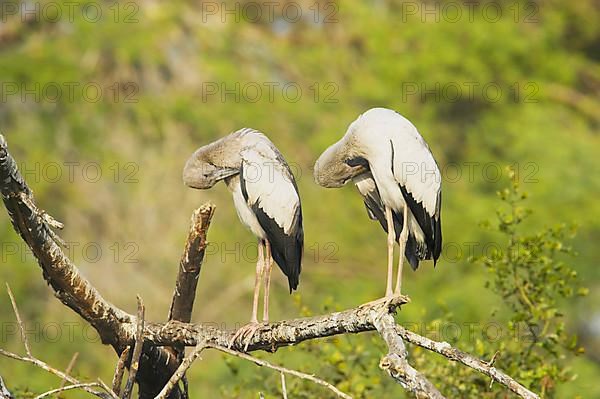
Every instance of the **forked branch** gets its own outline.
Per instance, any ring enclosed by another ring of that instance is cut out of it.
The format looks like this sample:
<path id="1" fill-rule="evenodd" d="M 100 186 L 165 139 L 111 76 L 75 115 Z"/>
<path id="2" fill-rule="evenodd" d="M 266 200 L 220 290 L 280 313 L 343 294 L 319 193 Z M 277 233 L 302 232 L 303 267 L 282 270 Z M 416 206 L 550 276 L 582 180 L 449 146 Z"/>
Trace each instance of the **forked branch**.
<path id="1" fill-rule="evenodd" d="M 417 398 L 445 399 L 444 397 L 431 382 L 409 364 L 407 359 L 408 355 L 405 345 L 402 339 L 395 331 L 396 324 L 392 315 L 388 313 L 381 315 L 372 312 L 371 316 L 379 333 L 386 343 L 389 351 L 381 360 L 379 366 L 384 370 L 407 390 L 415 394 Z"/>
<path id="2" fill-rule="evenodd" d="M 0 348 L 0 355 L 17 360 L 32 364 L 58 377 L 63 381 L 68 381 L 71 385 L 65 387 L 61 382 L 61 387 L 38 395 L 35 399 L 46 397 L 56 393 L 74 389 L 81 389 L 95 396 L 102 398 L 119 399 L 114 393 L 99 381 L 90 383 L 83 383 L 75 378 L 70 376 L 68 372 L 63 372 L 34 357 L 31 350 L 25 327 L 12 292 L 7 283 L 7 292 L 10 298 L 14 313 L 18 323 L 26 355 L 22 356 L 5 350 Z M 4 399 L 5 396 L 11 398 L 10 392 L 5 387 L 1 377 L 0 378 L 0 398 Z M 105 392 L 94 390 L 94 387 L 101 387 Z"/>
<path id="3" fill-rule="evenodd" d="M 61 226 L 45 212 L 37 208 L 31 191 L 18 171 L 16 162 L 9 153 L 4 137 L 0 134 L 0 193 L 13 225 L 36 257 L 43 272 L 43 276 L 59 299 L 88 322 L 98 331 L 103 343 L 112 345 L 119 356 L 129 346 L 135 345 L 139 319 L 106 301 L 89 281 L 85 279 L 57 243 L 62 240 L 51 230 Z M 283 346 L 295 345 L 301 342 L 340 334 L 357 333 L 378 330 L 390 347 L 390 352 L 382 362 L 382 366 L 408 389 L 427 398 L 442 398 L 441 394 L 421 375 L 406 362 L 401 338 L 463 364 L 485 374 L 523 398 L 534 399 L 539 397 L 507 375 L 482 361 L 455 349 L 444 343 L 437 343 L 393 324 L 391 315 L 384 315 L 379 321 L 373 314 L 379 314 L 378 310 L 366 306 L 309 318 L 286 320 L 263 326 L 253 335 L 247 351 L 263 350 L 274 351 Z M 177 280 L 177 287 L 170 313 L 172 319 L 167 323 L 144 323 L 143 334 L 144 347 L 137 376 L 140 389 L 140 398 L 154 398 L 175 373 L 179 362 L 164 346 L 177 348 L 202 345 L 215 348 L 227 348 L 234 333 L 209 326 L 189 323 L 195 290 L 194 280 L 199 272 L 203 254 L 202 249 L 203 239 L 200 235 L 196 251 L 190 251 L 189 261 L 194 263 L 190 273 L 187 265 L 181 272 L 186 274 Z M 33 363 L 43 368 L 48 366 L 30 357 L 21 357 L 1 350 L 0 354 Z M 59 377 L 74 385 L 79 383 L 64 373 L 57 371 Z M 408 302 L 408 298 L 401 297 L 389 310 Z M 182 393 L 173 389 L 169 398 L 180 398 Z M 209 216 L 205 221 L 206 230 L 210 221 Z"/>

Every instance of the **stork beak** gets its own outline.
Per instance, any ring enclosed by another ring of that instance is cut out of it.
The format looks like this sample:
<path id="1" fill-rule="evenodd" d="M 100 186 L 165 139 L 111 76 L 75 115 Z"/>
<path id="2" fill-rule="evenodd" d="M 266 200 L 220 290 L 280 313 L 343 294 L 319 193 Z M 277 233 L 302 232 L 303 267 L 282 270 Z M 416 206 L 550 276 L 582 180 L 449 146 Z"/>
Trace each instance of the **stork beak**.
<path id="1" fill-rule="evenodd" d="M 218 170 L 214 173 L 214 177 L 216 181 L 218 181 L 237 174 L 239 173 L 239 169 L 233 168 L 222 168 Z"/>

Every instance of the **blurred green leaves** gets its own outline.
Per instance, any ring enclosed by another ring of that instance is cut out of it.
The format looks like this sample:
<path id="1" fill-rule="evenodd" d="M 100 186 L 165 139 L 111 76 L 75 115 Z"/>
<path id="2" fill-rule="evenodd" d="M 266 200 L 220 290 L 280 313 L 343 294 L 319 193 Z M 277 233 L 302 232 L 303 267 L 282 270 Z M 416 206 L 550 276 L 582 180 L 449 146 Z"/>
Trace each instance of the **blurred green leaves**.
<path id="1" fill-rule="evenodd" d="M 425 317 L 419 325 L 426 335 L 434 334 L 433 339 L 448 341 L 452 345 L 484 360 L 494 361 L 494 365 L 544 398 L 557 398 L 556 388 L 573 380 L 575 375 L 569 366 L 574 356 L 583 353 L 575 335 L 566 330 L 564 316 L 565 300 L 577 295 L 586 296 L 587 289 L 579 286 L 576 273 L 563 258 L 574 255 L 566 241 L 573 237 L 574 229 L 561 224 L 529 234 L 523 231 L 523 222 L 533 211 L 525 206 L 527 195 L 521 189 L 513 169 L 507 168 L 508 187 L 499 191 L 498 196 L 502 204 L 497 213 L 496 221 L 488 221 L 482 225 L 502 236 L 500 248 L 470 261 L 486 268 L 488 273 L 485 283 L 488 293 L 496 295 L 495 309 L 465 332 L 457 323 L 461 318 L 450 309 L 441 305 L 442 317 L 437 318 Z M 385 346 L 376 333 L 368 336 L 342 336 L 301 344 L 303 361 L 297 362 L 303 371 L 309 370 L 355 398 L 385 397 L 401 389 L 377 368 L 378 360 L 386 351 Z M 410 360 L 414 367 L 424 373 L 448 397 L 473 398 L 505 398 L 507 389 L 498 384 L 491 384 L 488 378 L 468 368 L 418 347 L 410 347 Z M 226 392 L 232 397 L 245 397 L 242 392 L 264 391 L 280 397 L 279 376 L 275 373 L 260 370 L 248 379 L 243 378 L 234 390 Z M 321 389 L 308 382 L 295 380 L 287 385 L 289 392 L 295 396 L 304 398 L 325 397 Z M 335 310 L 330 298 L 323 306 L 323 312 Z M 312 315 L 307 308 L 298 302 L 303 317 Z M 232 375 L 239 377 L 235 363 L 229 362 Z M 457 328 L 458 334 L 446 334 L 450 328 Z"/>
<path id="2" fill-rule="evenodd" d="M 66 238 L 77 242 L 134 242 L 141 248 L 138 267 L 116 263 L 107 255 L 98 264 L 78 264 L 108 299 L 128 309 L 135 309 L 134 290 L 142 293 L 156 319 L 165 315 L 190 212 L 207 199 L 219 205 L 210 239 L 222 245 L 253 240 L 240 224 L 224 186 L 208 192 L 189 191 L 181 185 L 181 165 L 194 149 L 245 125 L 263 130 L 301 171 L 298 183 L 302 197 L 308 250 L 300 288 L 308 314 L 339 305 L 347 308 L 382 294 L 385 262 L 385 236 L 378 225 L 369 221 L 355 189 L 325 190 L 312 184 L 312 164 L 322 150 L 339 138 L 358 114 L 375 105 L 394 108 L 413 122 L 428 142 L 443 173 L 443 232 L 445 243 L 464 248 L 463 244 L 515 239 L 500 252 L 485 254 L 495 262 L 487 274 L 467 259 L 474 254 L 442 258 L 435 270 L 426 261 L 417 273 L 407 273 L 405 285 L 414 302 L 399 317 L 435 330 L 450 322 L 484 323 L 491 318 L 489 304 L 494 303 L 495 317 L 517 332 L 527 320 L 546 332 L 532 351 L 541 354 L 568 342 L 566 338 L 599 311 L 600 203 L 599 121 L 600 97 L 600 12 L 595 1 L 457 2 L 464 7 L 462 20 L 454 23 L 448 16 L 422 13 L 451 6 L 454 1 L 351 0 L 318 2 L 322 11 L 331 2 L 337 7 L 334 23 L 315 23 L 312 19 L 313 0 L 298 1 L 308 16 L 297 23 L 229 17 L 203 18 L 202 3 L 177 0 L 166 2 L 102 2 L 103 18 L 93 23 L 77 12 L 74 20 L 43 18 L 33 20 L 3 13 L 0 28 L 0 127 L 17 159 L 31 168 L 34 163 L 98 162 L 106 177 L 97 184 L 64 178 L 55 183 L 42 179 L 32 185 L 40 206 L 67 223 Z M 251 260 L 233 261 L 218 254 L 208 260 L 200 282 L 196 320 L 231 324 L 245 321 L 252 297 L 245 284 L 227 291 L 254 271 Z M 0 276 L 14 287 L 23 311 L 33 323 L 42 313 L 48 321 L 72 316 L 53 299 L 32 259 L 4 254 Z M 505 207 L 488 229 L 478 229 L 478 221 L 494 215 L 496 193 L 504 183 L 481 172 L 490 164 L 492 170 L 511 163 L 532 199 L 527 204 L 536 211 L 531 216 L 510 187 L 505 193 Z M 433 355 L 413 359 L 433 369 L 431 376 L 448 374 L 448 395 L 458 397 L 472 388 L 487 392 L 489 382 L 456 365 L 442 367 Z M 266 90 L 256 103 L 241 94 L 222 96 L 224 90 L 255 83 L 261 87 L 270 82 L 298 85 L 304 93 L 298 102 L 287 102 L 280 92 L 269 102 Z M 87 101 L 81 90 L 52 102 L 41 92 L 39 101 L 22 93 L 56 83 L 63 88 L 69 82 L 100 85 L 104 94 L 97 102 Z M 109 375 L 115 365 L 108 351 L 90 343 L 40 343 L 40 349 L 65 354 L 62 363 L 68 362 L 72 346 L 94 353 L 95 371 Z M 219 358 L 196 371 L 190 384 L 203 386 L 214 397 L 229 380 Z M 513 282 L 495 282 L 499 272 L 515 274 L 536 313 L 531 319 L 519 313 L 530 307 L 513 294 L 497 303 L 489 289 L 506 296 Z M 375 397 L 399 390 L 383 377 L 378 385 L 368 378 L 350 383 L 358 396 Z M 274 318 L 296 317 L 298 311 L 274 276 Z M 106 178 L 113 163 L 138 165 L 137 184 L 116 184 Z M 472 341 L 459 338 L 456 344 L 490 360 L 495 352 L 479 333 Z M 568 295 L 588 292 L 574 284 L 569 270 L 575 270 L 588 287 L 591 299 L 576 305 Z M 327 372 L 334 379 L 351 378 L 353 364 L 343 360 Z M 310 250 L 336 244 L 335 263 L 323 263 Z M 0 236 L 5 243 L 20 243 L 5 217 L 0 216 Z M 481 13 L 485 7 L 502 7 L 503 17 L 493 22 Z M 565 244 L 572 228 L 558 225 L 559 221 L 578 223 L 578 240 Z M 580 254 L 572 266 L 562 265 L 569 245 Z M 350 342 L 364 354 L 371 338 L 352 337 Z M 598 365 L 584 356 L 579 362 L 590 374 L 598 372 Z M 134 102 L 124 102 L 128 82 L 138 87 Z M 375 370 L 379 350 L 358 365 Z M 336 85 L 335 102 L 324 102 L 328 82 Z M 302 367 L 302 349 L 289 349 L 286 353 Z M 13 379 L 28 380 L 28 370 L 16 366 Z M 256 372 L 254 365 L 238 365 L 241 376 Z M 68 1 L 42 0 L 40 6 L 56 4 L 66 10 Z M 219 86 L 219 94 L 206 96 L 207 83 Z M 600 396 L 597 385 L 587 380 L 584 388 Z M 261 370 L 271 381 L 276 393 L 279 378 Z M 582 393 L 576 387 L 563 392 L 566 398 Z M 348 356 L 347 344 L 338 342 L 339 354 Z M 531 384 L 543 384 L 543 376 L 530 375 Z M 0 300 L 0 313 L 10 315 L 10 307 Z M 529 280 L 547 278 L 547 286 L 540 287 Z M 32 383 L 32 390 L 48 384 L 40 379 Z M 221 1 L 230 9 L 245 2 Z M 32 9 L 37 2 L 12 2 Z M 495 101 L 493 87 L 500 87 L 502 96 Z M 468 19 L 467 5 L 474 7 L 474 19 Z M 550 370 L 554 384 L 564 379 Z M 460 97 L 452 96 L 452 87 L 460 87 Z M 419 7 L 416 14 L 408 15 L 407 7 Z M 314 360 L 305 371 L 322 366 Z M 315 101 L 315 83 L 322 90 Z M 124 19 L 135 9 L 134 21 Z M 17 94 L 6 91 L 17 84 Z M 121 13 L 114 21 L 115 6 Z M 124 280 L 133 288 L 123 289 Z"/>
<path id="3" fill-rule="evenodd" d="M 527 196 L 522 190 L 513 170 L 510 170 L 511 186 L 497 193 L 505 205 L 497 214 L 497 222 L 492 228 L 500 232 L 507 242 L 504 247 L 476 260 L 487 268 L 490 277 L 486 285 L 502 299 L 503 305 L 511 308 L 511 314 L 507 321 L 507 327 L 512 331 L 525 326 L 527 341 L 508 343 L 498 361 L 499 366 L 510 372 L 544 397 L 554 398 L 557 385 L 570 381 L 574 376 L 568 365 L 569 353 L 578 354 L 584 350 L 578 345 L 576 337 L 565 329 L 564 311 L 561 307 L 565 300 L 577 295 L 586 295 L 587 289 L 579 287 L 576 271 L 565 261 L 565 257 L 574 255 L 573 249 L 564 242 L 574 236 L 575 228 L 560 224 L 529 234 L 522 232 L 522 224 L 532 211 L 523 205 Z"/>

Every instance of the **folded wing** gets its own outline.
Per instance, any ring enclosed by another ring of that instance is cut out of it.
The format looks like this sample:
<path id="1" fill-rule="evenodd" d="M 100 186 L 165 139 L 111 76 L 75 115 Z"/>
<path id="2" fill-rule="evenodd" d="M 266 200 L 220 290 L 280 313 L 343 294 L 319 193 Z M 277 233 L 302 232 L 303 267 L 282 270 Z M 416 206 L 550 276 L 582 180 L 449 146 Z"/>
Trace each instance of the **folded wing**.
<path id="1" fill-rule="evenodd" d="M 297 187 L 293 176 L 286 162 L 270 141 L 266 138 L 251 147 L 242 150 L 242 164 L 240 177 L 243 196 L 255 214 L 269 241 L 273 258 L 288 279 L 290 291 L 297 288 L 301 269 L 304 233 L 303 233 L 301 205 Z"/>

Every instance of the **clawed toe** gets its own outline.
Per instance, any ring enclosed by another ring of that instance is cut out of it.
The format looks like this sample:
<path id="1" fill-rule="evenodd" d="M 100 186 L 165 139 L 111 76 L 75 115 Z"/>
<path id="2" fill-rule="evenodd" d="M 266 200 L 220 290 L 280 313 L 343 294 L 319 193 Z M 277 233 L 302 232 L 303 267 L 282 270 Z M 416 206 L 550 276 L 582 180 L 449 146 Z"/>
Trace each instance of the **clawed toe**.
<path id="1" fill-rule="evenodd" d="M 363 308 L 372 308 L 378 311 L 378 317 L 380 317 L 384 314 L 394 311 L 396 307 L 408 301 L 408 298 L 400 294 L 391 294 L 386 296 L 363 304 L 358 307 Z"/>
<path id="2" fill-rule="evenodd" d="M 394 297 L 392 296 L 386 296 L 372 301 L 370 301 L 359 306 L 361 308 L 369 307 L 374 308 L 384 307 L 388 307 L 394 299 Z"/>
<path id="3" fill-rule="evenodd" d="M 243 351 L 247 351 L 249 345 L 253 337 L 263 324 L 256 322 L 250 322 L 239 329 L 234 335 L 231 340 L 229 344 L 229 348 L 232 348 L 234 346 L 243 347 Z"/>

